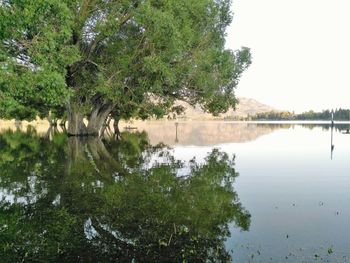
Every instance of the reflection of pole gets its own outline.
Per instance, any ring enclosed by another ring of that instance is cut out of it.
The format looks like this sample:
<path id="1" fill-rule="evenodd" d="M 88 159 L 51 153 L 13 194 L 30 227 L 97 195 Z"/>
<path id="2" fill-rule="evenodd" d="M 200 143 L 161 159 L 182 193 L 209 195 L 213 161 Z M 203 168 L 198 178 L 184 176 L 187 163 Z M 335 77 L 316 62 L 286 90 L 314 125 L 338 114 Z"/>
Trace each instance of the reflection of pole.
<path id="1" fill-rule="evenodd" d="M 177 143 L 178 141 L 178 129 L 177 131 L 178 126 L 178 122 L 175 122 L 176 132 L 175 142 Z"/>
<path id="2" fill-rule="evenodd" d="M 331 116 L 331 123 L 333 129 L 334 121 L 334 113 L 332 109 Z"/>
<path id="3" fill-rule="evenodd" d="M 334 127 L 332 124 L 331 129 L 331 161 L 333 157 L 334 144 L 333 143 L 333 131 Z"/>

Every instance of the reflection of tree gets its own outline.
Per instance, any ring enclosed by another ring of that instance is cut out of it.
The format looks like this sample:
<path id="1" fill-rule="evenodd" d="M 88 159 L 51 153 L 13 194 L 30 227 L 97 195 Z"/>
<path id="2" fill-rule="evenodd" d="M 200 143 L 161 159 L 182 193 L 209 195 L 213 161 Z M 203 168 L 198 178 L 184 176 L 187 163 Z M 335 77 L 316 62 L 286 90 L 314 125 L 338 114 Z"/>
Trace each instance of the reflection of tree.
<path id="1" fill-rule="evenodd" d="M 228 223 L 233 222 L 243 230 L 248 230 L 250 223 L 250 217 L 247 211 L 242 207 L 232 186 L 232 182 L 237 175 L 233 167 L 233 159 L 218 150 L 213 150 L 201 164 L 194 160 L 186 164 L 174 159 L 169 148 L 162 146 L 151 147 L 147 142 L 146 133 L 136 134 L 123 133 L 121 141 L 79 140 L 75 138 L 67 138 L 60 134 L 54 135 L 51 142 L 44 138 L 39 138 L 33 130 L 25 134 L 20 132 L 8 132 L 0 136 L 0 194 L 6 196 L 0 203 L 0 247 L 3 262 L 48 262 L 53 261 L 76 262 L 148 262 L 165 261 L 178 262 L 229 261 L 230 257 L 224 246 L 225 239 L 229 234 Z"/>

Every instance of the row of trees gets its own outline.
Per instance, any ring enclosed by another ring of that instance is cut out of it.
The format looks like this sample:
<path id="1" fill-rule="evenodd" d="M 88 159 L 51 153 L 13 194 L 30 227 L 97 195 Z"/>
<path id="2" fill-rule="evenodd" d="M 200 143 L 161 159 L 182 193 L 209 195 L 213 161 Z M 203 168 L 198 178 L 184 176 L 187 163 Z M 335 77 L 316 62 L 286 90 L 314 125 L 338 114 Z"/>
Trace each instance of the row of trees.
<path id="1" fill-rule="evenodd" d="M 332 112 L 334 120 L 345 121 L 346 121 L 350 120 L 350 110 L 348 109 L 343 109 L 339 108 L 334 111 L 326 110 L 321 111 L 323 112 L 318 112 L 310 111 L 299 114 L 297 114 L 290 112 L 278 112 L 274 111 L 263 113 L 259 113 L 255 115 L 251 116 L 249 116 L 245 119 L 254 120 L 331 120 L 332 118 Z"/>
<path id="2" fill-rule="evenodd" d="M 232 19 L 230 8 L 230 0 L 168 0 L 164 1 L 146 0 L 44 0 L 40 1 L 18 0 L 2 0 L 0 4 L 0 118 L 33 119 L 37 116 L 59 118 L 68 118 L 68 133 L 72 135 L 97 135 L 110 115 L 116 119 L 159 117 L 173 111 L 182 110 L 172 106 L 176 99 L 184 100 L 192 104 L 200 104 L 206 111 L 216 114 L 224 112 L 237 104 L 234 90 L 243 71 L 249 66 L 251 59 L 249 49 L 245 48 L 235 51 L 225 49 L 225 31 Z M 87 126 L 83 121 L 84 117 L 89 120 Z"/>

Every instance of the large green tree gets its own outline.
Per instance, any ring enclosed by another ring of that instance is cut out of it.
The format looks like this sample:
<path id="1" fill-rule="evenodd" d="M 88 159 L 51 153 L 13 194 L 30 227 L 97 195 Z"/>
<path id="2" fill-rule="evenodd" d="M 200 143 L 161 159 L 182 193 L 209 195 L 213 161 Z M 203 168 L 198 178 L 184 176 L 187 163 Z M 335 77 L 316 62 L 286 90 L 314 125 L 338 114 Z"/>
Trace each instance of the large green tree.
<path id="1" fill-rule="evenodd" d="M 235 51 L 225 49 L 225 29 L 231 23 L 230 0 L 43 0 L 39 1 L 25 0 L 1 0 L 0 5 L 0 117 L 5 118 L 30 119 L 36 116 L 47 116 L 50 111 L 62 112 L 62 108 L 66 109 L 69 124 L 68 131 L 71 135 L 98 134 L 107 117 L 113 110 L 121 116 L 144 117 L 152 115 L 162 116 L 169 110 L 176 99 L 184 100 L 194 104 L 199 103 L 206 110 L 216 115 L 236 105 L 237 101 L 234 95 L 234 90 L 241 74 L 250 63 L 250 54 L 247 48 Z M 88 124 L 84 125 L 83 118 L 88 118 Z"/>

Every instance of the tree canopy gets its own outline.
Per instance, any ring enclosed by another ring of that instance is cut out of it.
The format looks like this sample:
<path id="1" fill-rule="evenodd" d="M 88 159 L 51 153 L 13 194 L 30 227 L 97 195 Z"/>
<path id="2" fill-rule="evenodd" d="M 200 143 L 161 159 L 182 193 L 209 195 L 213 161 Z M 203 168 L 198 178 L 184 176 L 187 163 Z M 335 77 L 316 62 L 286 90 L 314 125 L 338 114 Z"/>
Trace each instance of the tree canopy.
<path id="1" fill-rule="evenodd" d="M 250 63 L 250 51 L 246 48 L 237 51 L 225 50 L 225 29 L 231 23 L 230 0 L 166 0 L 162 1 L 148 0 L 45 0 L 41 1 L 19 0 L 2 0 L 0 6 L 0 118 L 32 119 L 38 116 L 47 116 L 50 111 L 62 112 L 62 108 L 66 109 L 69 123 L 68 131 L 72 134 L 96 133 L 113 109 L 117 115 L 128 118 L 135 117 L 161 116 L 167 113 L 176 99 L 184 100 L 194 104 L 199 103 L 206 110 L 216 115 L 236 105 L 234 90 L 242 73 Z M 90 120 L 87 128 L 81 120 L 85 117 Z"/>

